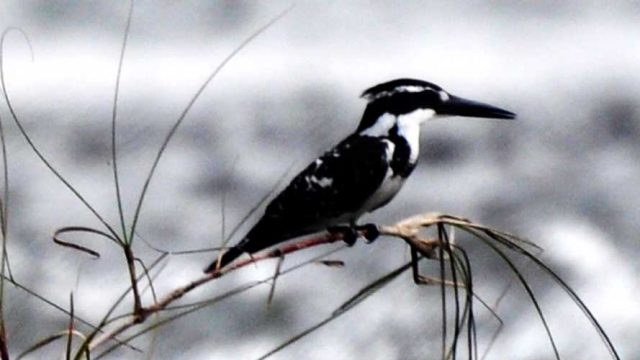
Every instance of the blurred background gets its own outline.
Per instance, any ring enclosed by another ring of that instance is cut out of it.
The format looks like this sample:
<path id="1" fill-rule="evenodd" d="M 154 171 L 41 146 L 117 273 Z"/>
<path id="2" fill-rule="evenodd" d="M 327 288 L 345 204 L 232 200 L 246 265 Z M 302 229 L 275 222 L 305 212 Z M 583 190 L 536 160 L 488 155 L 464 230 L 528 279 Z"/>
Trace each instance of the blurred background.
<path id="1" fill-rule="evenodd" d="M 135 252 L 150 263 L 158 254 L 148 246 L 173 251 L 219 246 L 222 238 L 283 176 L 288 180 L 314 158 L 355 129 L 365 105 L 359 94 L 372 85 L 403 76 L 433 81 L 454 94 L 500 106 L 518 113 L 518 120 L 511 122 L 452 117 L 427 123 L 422 130 L 420 164 L 398 197 L 367 220 L 388 224 L 417 213 L 439 211 L 454 214 L 526 237 L 546 249 L 540 256 L 576 290 L 606 330 L 624 360 L 640 357 L 639 237 L 640 199 L 640 2 L 634 1 L 441 2 L 299 1 L 291 12 L 252 42 L 222 70 L 193 106 L 161 161 L 140 217 Z M 127 16 L 126 2 L 5 0 L 0 3 L 0 25 L 19 27 L 29 35 L 34 55 L 18 32 L 8 34 L 3 49 L 6 89 L 27 132 L 46 157 L 105 218 L 117 225 L 117 207 L 112 175 L 110 126 L 118 60 Z M 136 2 L 124 63 L 118 107 L 118 156 L 126 216 L 129 225 L 142 184 L 164 136 L 212 70 L 248 36 L 292 4 L 285 1 L 192 1 L 176 2 Z M 323 318 L 367 284 L 408 260 L 408 249 L 398 241 L 382 239 L 371 245 L 360 243 L 331 257 L 347 262 L 340 270 L 312 264 L 279 280 L 272 306 L 266 307 L 268 286 L 259 287 L 187 316 L 133 343 L 148 353 L 144 355 L 122 348 L 113 359 L 254 359 Z M 51 243 L 54 230 L 71 225 L 101 227 L 94 217 L 41 163 L 18 132 L 3 101 L 0 113 L 7 143 L 10 180 L 8 251 L 15 280 L 66 309 L 73 291 L 77 315 L 97 323 L 128 282 L 120 249 L 100 239 L 83 236 L 69 237 L 102 253 L 99 261 Z M 431 359 L 440 357 L 440 288 L 416 287 L 407 273 L 350 312 L 273 357 L 279 359 Z M 554 355 L 533 307 L 505 264 L 472 239 L 460 237 L 459 242 L 472 253 L 476 292 L 491 305 L 511 285 L 497 312 L 505 324 L 487 358 L 491 359 L 549 359 Z M 564 359 L 605 359 L 608 354 L 590 324 L 550 278 L 518 259 L 539 298 Z M 67 316 L 11 285 L 5 294 L 9 340 L 14 356 L 42 338 L 66 328 Z M 203 253 L 189 256 L 171 256 L 155 284 L 160 295 L 199 276 L 215 253 Z M 182 302 L 212 298 L 228 287 L 272 275 L 275 263 L 266 261 L 190 293 Z M 486 309 L 476 306 L 481 353 L 499 323 Z M 30 358 L 58 358 L 65 344 L 54 344 Z M 288 257 L 285 266 L 305 260 L 327 249 L 315 249 Z M 437 264 L 422 269 L 436 276 Z"/>

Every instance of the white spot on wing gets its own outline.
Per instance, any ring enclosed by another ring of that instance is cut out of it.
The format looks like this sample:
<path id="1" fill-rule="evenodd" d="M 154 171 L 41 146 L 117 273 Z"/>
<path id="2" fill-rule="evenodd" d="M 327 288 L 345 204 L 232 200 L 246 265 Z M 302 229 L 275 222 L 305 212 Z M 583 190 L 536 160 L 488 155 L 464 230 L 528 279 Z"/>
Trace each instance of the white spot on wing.
<path id="1" fill-rule="evenodd" d="M 309 187 L 312 187 L 313 185 L 314 184 L 323 188 L 330 187 L 333 183 L 333 179 L 327 177 L 317 178 L 316 176 L 312 175 L 305 178 Z"/>
<path id="2" fill-rule="evenodd" d="M 333 179 L 324 177 L 325 178 L 317 179 L 316 178 L 316 183 L 323 188 L 331 186 L 333 183 Z"/>

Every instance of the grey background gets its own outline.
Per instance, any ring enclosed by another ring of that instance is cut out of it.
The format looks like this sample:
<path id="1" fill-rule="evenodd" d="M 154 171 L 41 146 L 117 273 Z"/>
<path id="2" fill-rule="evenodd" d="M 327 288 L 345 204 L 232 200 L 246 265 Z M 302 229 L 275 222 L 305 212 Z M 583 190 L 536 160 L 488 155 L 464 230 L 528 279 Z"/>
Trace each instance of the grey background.
<path id="1" fill-rule="evenodd" d="M 637 1 L 439 2 L 300 1 L 287 16 L 245 48 L 215 79 L 192 109 L 162 161 L 141 216 L 138 234 L 154 246 L 169 250 L 187 250 L 220 244 L 223 197 L 227 232 L 286 173 L 292 175 L 355 128 L 365 104 L 358 96 L 368 86 L 399 77 L 415 77 L 435 82 L 452 93 L 510 109 L 520 115 L 516 122 L 453 118 L 429 122 L 423 127 L 421 163 L 404 189 L 392 203 L 367 219 L 387 224 L 416 213 L 442 210 L 528 237 L 546 249 L 542 257 L 572 285 L 601 322 L 624 359 L 638 358 L 640 327 L 638 226 L 640 191 L 640 5 Z M 16 32 L 7 37 L 4 52 L 6 86 L 17 112 L 33 139 L 60 172 L 111 222 L 117 219 L 111 168 L 109 130 L 116 70 L 128 5 L 104 1 L 4 1 L 0 3 L 0 24 L 19 26 L 29 35 L 35 55 L 31 62 L 27 45 Z M 118 146 L 126 214 L 131 215 L 145 175 L 162 138 L 196 90 L 215 66 L 252 32 L 291 4 L 287 2 L 224 1 L 142 2 L 136 3 L 122 77 L 118 117 Z M 252 359 L 321 319 L 365 285 L 409 258 L 406 247 L 397 241 L 383 239 L 370 246 L 360 244 L 333 257 L 347 261 L 344 269 L 310 266 L 280 280 L 272 307 L 265 306 L 268 287 L 258 288 L 184 318 L 150 336 L 134 343 L 159 359 Z M 100 261 L 53 245 L 49 238 L 56 229 L 70 225 L 100 226 L 91 215 L 42 165 L 16 130 L 3 103 L 0 114 L 7 133 L 10 174 L 10 260 L 17 280 L 64 307 L 73 291 L 77 314 L 96 322 L 127 283 L 122 255 L 110 244 L 86 236 L 73 238 L 102 252 Z M 407 274 L 343 317 L 281 353 L 275 358 L 342 359 L 394 359 L 439 358 L 439 288 L 417 288 Z M 520 261 L 538 294 L 565 359 L 602 359 L 607 355 L 594 330 L 550 280 Z M 514 286 L 498 309 L 505 325 L 488 357 L 495 359 L 549 359 L 552 353 L 542 327 L 521 288 Z M 38 339 L 66 328 L 67 317 L 21 291 L 9 286 L 6 308 L 11 351 L 16 355 Z M 477 292 L 490 303 L 514 280 L 504 265 L 468 238 L 459 240 L 472 251 Z M 155 284 L 160 295 L 198 276 L 213 255 L 173 256 Z M 186 301 L 211 298 L 230 286 L 271 275 L 274 265 L 264 262 L 189 294 Z M 477 307 L 481 347 L 498 325 L 486 310 Z M 61 357 L 63 344 L 55 344 L 31 358 Z M 147 262 L 157 255 L 141 241 L 136 242 L 137 253 Z M 319 253 L 314 250 L 287 258 L 291 265 Z M 123 349 L 112 357 L 134 359 L 146 357 Z M 423 268 L 437 274 L 436 265 Z"/>

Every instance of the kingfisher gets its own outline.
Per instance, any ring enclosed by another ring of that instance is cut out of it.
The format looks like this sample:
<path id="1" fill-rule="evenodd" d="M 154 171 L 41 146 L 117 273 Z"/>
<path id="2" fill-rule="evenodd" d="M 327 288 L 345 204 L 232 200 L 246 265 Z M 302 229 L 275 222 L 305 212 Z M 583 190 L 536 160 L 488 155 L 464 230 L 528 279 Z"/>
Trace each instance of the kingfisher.
<path id="1" fill-rule="evenodd" d="M 320 231 L 341 232 L 346 243 L 352 246 L 361 231 L 370 242 L 380 234 L 375 224 L 357 225 L 359 217 L 389 203 L 399 191 L 416 166 L 419 156 L 420 127 L 425 121 L 439 117 L 456 116 L 501 119 L 514 119 L 516 115 L 509 111 L 487 104 L 466 99 L 453 95 L 434 83 L 415 79 L 402 78 L 376 85 L 364 91 L 361 97 L 368 101 L 364 113 L 356 130 L 301 171 L 267 206 L 261 218 L 238 244 L 224 251 L 222 255 L 204 270 L 208 273 L 224 268 L 244 253 L 251 254 L 288 240 Z"/>

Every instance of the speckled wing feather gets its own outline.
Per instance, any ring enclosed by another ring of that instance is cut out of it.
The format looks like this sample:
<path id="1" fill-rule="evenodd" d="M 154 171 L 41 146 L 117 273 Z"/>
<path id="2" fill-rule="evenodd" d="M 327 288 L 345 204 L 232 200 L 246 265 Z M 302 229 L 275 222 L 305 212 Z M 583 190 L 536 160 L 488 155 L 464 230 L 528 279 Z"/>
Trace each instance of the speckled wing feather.
<path id="1" fill-rule="evenodd" d="M 293 179 L 289 185 L 268 205 L 262 218 L 247 235 L 245 240 L 239 244 L 245 252 L 254 252 L 290 238 L 321 230 L 337 223 L 347 223 L 353 219 L 349 218 L 357 213 L 365 202 L 378 188 L 386 176 L 390 160 L 389 146 L 393 146 L 389 141 L 374 137 L 350 136 L 312 163 Z"/>
<path id="2" fill-rule="evenodd" d="M 253 253 L 295 237 L 323 230 L 328 226 L 339 224 L 347 224 L 361 215 L 363 205 L 376 191 L 388 176 L 394 146 L 391 141 L 375 137 L 351 135 L 309 165 L 291 181 L 289 185 L 275 198 L 268 205 L 263 216 L 258 222 L 238 244 L 225 252 L 220 260 L 219 266 L 224 267 L 245 252 Z M 205 272 L 213 271 L 219 265 L 216 260 L 206 268 Z"/>

